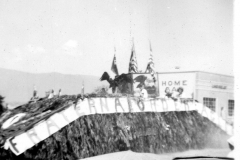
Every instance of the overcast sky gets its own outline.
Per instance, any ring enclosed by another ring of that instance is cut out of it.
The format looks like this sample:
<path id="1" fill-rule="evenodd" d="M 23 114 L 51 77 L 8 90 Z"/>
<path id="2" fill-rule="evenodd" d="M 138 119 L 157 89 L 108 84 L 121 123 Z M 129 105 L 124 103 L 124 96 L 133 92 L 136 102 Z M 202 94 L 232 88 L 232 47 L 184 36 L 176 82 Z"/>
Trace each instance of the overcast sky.
<path id="1" fill-rule="evenodd" d="M 136 52 L 139 69 L 145 71 L 149 56 L 149 41 L 151 41 L 155 66 L 157 72 L 176 71 L 175 66 L 180 66 L 179 71 L 187 71 L 198 70 L 233 75 L 233 0 L 74 0 L 70 1 L 56 0 L 0 0 L 0 67 L 5 68 L 35 73 L 50 72 L 57 72 L 61 73 L 93 75 L 99 76 L 105 71 L 111 72 L 110 69 L 114 54 L 114 45 L 116 48 L 116 55 L 118 68 L 120 73 L 124 73 L 128 72 L 128 66 L 131 52 L 132 38 L 134 38 Z"/>

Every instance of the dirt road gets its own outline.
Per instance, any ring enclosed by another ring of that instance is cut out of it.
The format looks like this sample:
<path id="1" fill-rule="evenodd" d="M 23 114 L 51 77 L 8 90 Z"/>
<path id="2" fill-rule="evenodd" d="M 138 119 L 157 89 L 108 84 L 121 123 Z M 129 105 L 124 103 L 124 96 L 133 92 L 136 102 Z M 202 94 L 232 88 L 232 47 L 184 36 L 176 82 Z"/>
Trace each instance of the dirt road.
<path id="1" fill-rule="evenodd" d="M 227 148 L 223 149 L 214 149 L 208 148 L 210 149 L 196 150 L 192 150 L 181 152 L 164 154 L 160 154 L 144 153 L 136 153 L 131 151 L 127 151 L 114 153 L 98 156 L 89 158 L 86 158 L 86 160 L 171 160 L 175 157 L 182 157 L 201 156 L 211 156 L 226 157 L 227 155 L 230 151 L 231 150 Z"/>

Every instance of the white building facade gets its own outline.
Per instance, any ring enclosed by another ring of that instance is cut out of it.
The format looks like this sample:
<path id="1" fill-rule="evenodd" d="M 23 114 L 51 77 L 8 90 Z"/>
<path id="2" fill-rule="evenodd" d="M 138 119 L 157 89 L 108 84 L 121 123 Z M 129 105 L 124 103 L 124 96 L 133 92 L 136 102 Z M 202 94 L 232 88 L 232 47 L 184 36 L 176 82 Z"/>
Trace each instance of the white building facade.
<path id="1" fill-rule="evenodd" d="M 191 71 L 187 72 L 167 72 L 157 73 L 158 77 L 159 95 L 161 98 L 165 98 L 165 92 L 167 88 L 171 91 L 177 90 L 180 86 L 184 91 L 181 98 L 192 98 L 205 105 L 214 111 L 220 116 L 224 118 L 227 121 L 231 123 L 233 119 L 234 109 L 234 77 L 232 76 L 218 74 L 206 72 L 198 71 Z"/>

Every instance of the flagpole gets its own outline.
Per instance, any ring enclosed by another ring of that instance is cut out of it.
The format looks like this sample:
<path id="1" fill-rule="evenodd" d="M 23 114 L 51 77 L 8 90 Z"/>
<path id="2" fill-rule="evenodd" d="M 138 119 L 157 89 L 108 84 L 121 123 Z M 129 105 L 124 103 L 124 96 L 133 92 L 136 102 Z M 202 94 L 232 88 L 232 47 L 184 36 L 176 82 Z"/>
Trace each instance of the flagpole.
<path id="1" fill-rule="evenodd" d="M 152 52 L 151 42 L 149 38 L 150 51 L 150 55 Z"/>
<path id="2" fill-rule="evenodd" d="M 127 72 L 131 73 L 134 72 L 132 73 L 137 73 L 138 72 L 137 61 L 135 52 L 134 39 L 132 39 L 132 46 L 130 59 L 129 64 L 129 71 Z"/>
<path id="3" fill-rule="evenodd" d="M 114 60 L 116 63 L 116 46 L 114 44 Z M 116 65 L 116 64 L 115 63 L 115 65 Z M 115 72 L 115 74 L 116 74 L 116 73 Z"/>
<path id="4" fill-rule="evenodd" d="M 137 62 L 137 58 L 135 50 L 134 37 L 132 39 L 133 44 L 133 48 L 134 54 L 136 60 L 136 64 L 139 64 Z"/>
<path id="5" fill-rule="evenodd" d="M 114 46 L 115 51 L 112 63 L 111 70 L 114 71 L 112 72 L 116 74 L 117 77 L 119 74 L 116 62 L 116 53 L 115 55 L 116 51 L 116 49 Z"/>
<path id="6" fill-rule="evenodd" d="M 119 73 L 116 62 L 116 46 L 114 46 L 114 53 L 115 61 L 115 65 L 117 73 L 117 75 L 118 77 Z"/>
<path id="7" fill-rule="evenodd" d="M 81 93 L 82 91 L 82 96 L 84 96 L 84 81 L 82 81 L 82 90 Z"/>

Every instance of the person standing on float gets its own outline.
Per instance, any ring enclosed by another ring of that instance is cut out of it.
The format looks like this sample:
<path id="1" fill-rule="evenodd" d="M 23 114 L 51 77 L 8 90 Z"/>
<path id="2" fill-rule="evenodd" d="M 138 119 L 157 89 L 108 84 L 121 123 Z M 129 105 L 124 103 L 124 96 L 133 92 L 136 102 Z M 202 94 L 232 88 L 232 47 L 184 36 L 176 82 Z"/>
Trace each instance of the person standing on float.
<path id="1" fill-rule="evenodd" d="M 140 98 L 147 99 L 148 98 L 148 94 L 147 91 L 144 87 L 144 85 L 140 85 Z"/>

